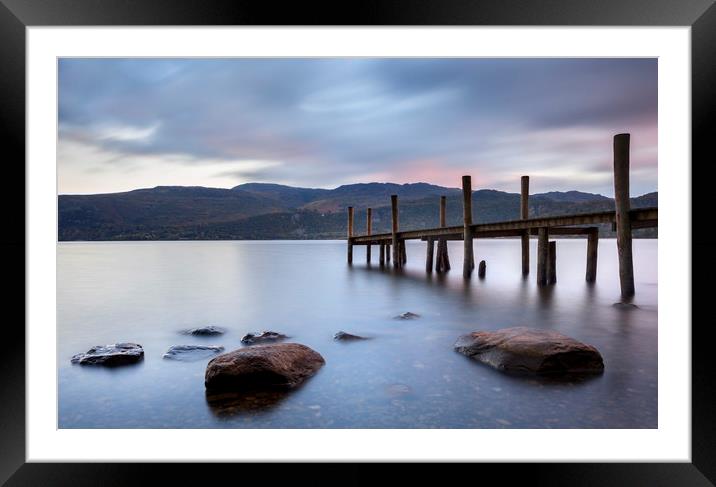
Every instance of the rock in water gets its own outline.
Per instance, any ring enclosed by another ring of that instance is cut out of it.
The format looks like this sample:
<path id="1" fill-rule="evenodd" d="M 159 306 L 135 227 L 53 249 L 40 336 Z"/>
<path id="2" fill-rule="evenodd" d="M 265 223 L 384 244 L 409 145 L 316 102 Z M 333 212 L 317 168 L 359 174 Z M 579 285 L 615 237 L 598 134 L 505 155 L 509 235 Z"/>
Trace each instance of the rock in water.
<path id="1" fill-rule="evenodd" d="M 211 325 L 192 329 L 185 330 L 181 333 L 196 336 L 206 336 L 219 335 L 225 333 L 225 329 Z"/>
<path id="2" fill-rule="evenodd" d="M 71 358 L 71 362 L 75 364 L 86 365 L 101 365 L 110 366 L 130 364 L 135 363 L 143 359 L 144 351 L 141 345 L 133 343 L 118 343 L 113 345 L 97 346 L 93 347 L 85 353 L 76 354 Z"/>
<path id="3" fill-rule="evenodd" d="M 334 335 L 334 340 L 344 341 L 359 340 L 363 340 L 368 339 L 367 337 L 363 337 L 361 336 L 355 335 L 341 331 L 340 331 L 335 334 Z"/>
<path id="4" fill-rule="evenodd" d="M 285 335 L 277 332 L 269 331 L 264 331 L 258 334 L 250 333 L 246 334 L 241 340 L 241 342 L 248 345 L 259 343 L 271 342 L 287 338 L 289 338 Z"/>
<path id="5" fill-rule="evenodd" d="M 164 359 L 171 359 L 185 361 L 190 361 L 208 358 L 224 351 L 224 347 L 222 346 L 185 345 L 176 345 L 169 348 L 167 352 L 163 356 Z"/>
<path id="6" fill-rule="evenodd" d="M 539 374 L 562 373 L 601 373 L 604 367 L 602 355 L 593 347 L 556 332 L 548 330 L 539 330 L 520 327 L 492 331 L 478 331 L 459 337 L 454 346 L 455 350 L 469 357 L 480 361 L 501 370 L 512 372 L 530 372 Z"/>
<path id="7" fill-rule="evenodd" d="M 486 274 L 486 262 L 485 260 L 481 260 L 478 267 L 478 277 L 480 278 L 484 278 Z"/>
<path id="8" fill-rule="evenodd" d="M 260 345 L 238 349 L 215 357 L 207 365 L 205 376 L 205 388 L 212 391 L 236 391 L 268 389 L 292 389 L 314 374 L 324 365 L 325 361 L 321 355 L 307 346 L 295 343 Z"/>
<path id="9" fill-rule="evenodd" d="M 395 317 L 395 319 L 399 319 L 406 320 L 418 318 L 420 317 L 420 315 L 408 311 L 408 312 L 403 313 Z"/>

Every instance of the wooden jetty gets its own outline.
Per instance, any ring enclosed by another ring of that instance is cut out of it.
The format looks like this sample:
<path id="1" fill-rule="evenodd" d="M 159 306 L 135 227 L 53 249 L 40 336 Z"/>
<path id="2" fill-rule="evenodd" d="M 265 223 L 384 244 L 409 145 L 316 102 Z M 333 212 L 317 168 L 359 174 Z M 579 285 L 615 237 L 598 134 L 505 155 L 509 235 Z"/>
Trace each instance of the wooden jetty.
<path id="1" fill-rule="evenodd" d="M 373 244 L 379 246 L 379 265 L 385 266 L 390 264 L 392 250 L 393 267 L 400 270 L 407 261 L 405 240 L 426 240 L 426 271 L 431 273 L 434 265 L 436 272 L 447 272 L 450 268 L 447 246 L 449 240 L 464 240 L 463 276 L 469 279 L 474 269 L 474 239 L 506 237 L 520 237 L 522 253 L 522 275 L 528 275 L 530 270 L 529 238 L 535 234 L 538 238 L 537 263 L 537 283 L 541 285 L 554 284 L 556 280 L 556 243 L 548 241 L 550 236 L 586 236 L 587 243 L 586 281 L 592 282 L 596 280 L 599 227 L 585 225 L 612 223 L 616 231 L 619 262 L 619 271 L 622 299 L 629 300 L 634 294 L 633 260 L 632 255 L 632 229 L 658 227 L 658 208 L 631 209 L 629 197 L 629 134 L 614 135 L 614 166 L 615 210 L 591 213 L 530 218 L 528 209 L 529 187 L 529 176 L 521 176 L 520 218 L 515 220 L 473 224 L 471 176 L 462 176 L 463 210 L 463 225 L 447 227 L 445 217 L 446 199 L 443 195 L 440 199 L 440 227 L 405 231 L 399 231 L 398 195 L 391 195 L 391 233 L 372 234 L 371 209 L 367 210 L 367 234 L 358 236 L 353 234 L 353 207 L 348 207 L 348 264 L 352 263 L 353 245 L 368 245 L 367 259 L 370 263 L 370 249 Z M 434 242 L 438 243 L 437 257 L 435 258 Z"/>

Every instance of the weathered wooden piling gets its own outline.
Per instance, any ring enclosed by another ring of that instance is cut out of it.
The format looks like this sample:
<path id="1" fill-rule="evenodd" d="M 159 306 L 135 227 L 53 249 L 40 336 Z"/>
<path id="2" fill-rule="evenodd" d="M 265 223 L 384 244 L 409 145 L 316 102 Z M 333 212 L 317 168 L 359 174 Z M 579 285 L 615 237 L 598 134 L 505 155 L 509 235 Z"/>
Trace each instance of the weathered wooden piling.
<path id="1" fill-rule="evenodd" d="M 472 230 L 471 228 L 472 222 L 472 201 L 471 176 L 466 175 L 462 177 L 463 206 L 464 246 L 463 277 L 469 278 L 474 268 L 474 256 Z"/>
<path id="2" fill-rule="evenodd" d="M 348 225 L 347 234 L 347 258 L 348 264 L 352 264 L 353 260 L 353 240 L 352 242 L 353 233 L 354 207 L 348 207 L 348 222 L 347 227 Z"/>
<path id="3" fill-rule="evenodd" d="M 556 241 L 550 241 L 548 247 L 548 254 L 547 277 L 547 284 L 555 284 L 557 280 L 556 277 Z"/>
<path id="4" fill-rule="evenodd" d="M 521 179 L 520 215 L 521 220 L 525 220 L 529 218 L 529 207 L 528 203 L 529 193 L 529 176 L 522 176 Z M 522 269 L 522 275 L 529 275 L 530 266 L 529 243 L 530 238 L 529 231 L 525 231 L 521 237 Z"/>
<path id="5" fill-rule="evenodd" d="M 371 235 L 372 231 L 372 209 L 367 207 L 366 220 L 366 227 L 367 235 Z M 366 245 L 366 260 L 369 265 L 371 262 L 371 244 Z"/>
<path id="6" fill-rule="evenodd" d="M 432 270 L 434 258 L 434 247 L 435 247 L 433 238 L 428 238 L 426 244 L 427 248 L 426 257 L 426 273 L 432 273 Z"/>
<path id="7" fill-rule="evenodd" d="M 385 245 L 386 244 L 383 243 L 379 244 L 379 264 L 382 268 L 385 264 Z"/>
<path id="8" fill-rule="evenodd" d="M 399 224 L 398 217 L 399 219 L 398 206 L 398 195 L 391 195 L 391 205 L 392 227 L 391 226 L 392 238 L 391 240 L 393 253 L 393 266 L 399 269 L 402 265 L 402 260 L 400 254 L 400 247 L 397 234 L 399 228 Z"/>
<path id="9" fill-rule="evenodd" d="M 545 285 L 547 282 L 547 271 L 548 249 L 548 240 L 549 236 L 547 227 L 539 227 L 538 232 L 537 266 L 537 285 Z"/>
<path id="10" fill-rule="evenodd" d="M 614 177 L 617 239 L 621 293 L 622 299 L 631 299 L 635 293 L 633 270 L 632 241 L 632 231 L 630 217 L 629 183 L 630 147 L 630 133 L 615 134 L 613 147 L 614 153 Z"/>
<path id="11" fill-rule="evenodd" d="M 486 274 L 486 262 L 485 260 L 481 260 L 478 266 L 478 277 L 482 279 L 484 279 Z"/>
<path id="12" fill-rule="evenodd" d="M 595 282 L 596 278 L 597 268 L 598 244 L 598 228 L 594 228 L 587 236 L 587 253 L 586 276 L 586 282 Z"/>
<path id="13" fill-rule="evenodd" d="M 391 261 L 391 245 L 390 243 L 386 243 L 385 246 L 385 261 L 386 265 L 389 265 Z"/>
<path id="14" fill-rule="evenodd" d="M 399 239 L 400 254 L 401 260 L 401 267 L 405 265 L 407 262 L 407 260 L 406 243 L 404 239 Z"/>
<path id="15" fill-rule="evenodd" d="M 435 268 L 438 273 L 447 272 L 450 268 L 447 241 L 444 237 L 438 240 L 438 246 L 436 264 Z M 446 218 L 446 196 L 440 196 L 440 227 L 445 228 L 447 223 Z"/>

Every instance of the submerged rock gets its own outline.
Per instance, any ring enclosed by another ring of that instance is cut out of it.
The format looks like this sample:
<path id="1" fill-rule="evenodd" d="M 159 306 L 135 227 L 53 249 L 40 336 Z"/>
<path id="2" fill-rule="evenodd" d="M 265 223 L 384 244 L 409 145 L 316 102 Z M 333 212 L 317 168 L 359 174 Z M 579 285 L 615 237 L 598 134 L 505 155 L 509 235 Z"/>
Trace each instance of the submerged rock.
<path id="1" fill-rule="evenodd" d="M 334 335 L 334 340 L 342 341 L 365 340 L 369 338 L 367 337 L 366 337 L 355 335 L 341 331 L 340 331 L 335 334 Z"/>
<path id="2" fill-rule="evenodd" d="M 248 345 L 259 343 L 271 342 L 287 338 L 289 338 L 285 335 L 277 332 L 269 331 L 264 331 L 258 334 L 250 333 L 246 334 L 241 340 L 241 342 Z"/>
<path id="3" fill-rule="evenodd" d="M 528 372 L 540 374 L 569 373 L 601 373 L 604 367 L 602 356 L 596 348 L 551 330 L 538 330 L 521 327 L 491 331 L 478 331 L 459 337 L 453 348 L 458 352 L 504 371 L 513 372 Z"/>
<path id="4" fill-rule="evenodd" d="M 207 326 L 185 330 L 181 333 L 196 336 L 208 336 L 219 335 L 225 333 L 225 329 L 212 325 Z"/>
<path id="5" fill-rule="evenodd" d="M 612 305 L 615 308 L 625 310 L 630 310 L 639 309 L 639 308 L 636 304 L 630 303 L 621 302 L 617 302 Z"/>
<path id="6" fill-rule="evenodd" d="M 395 319 L 400 319 L 404 320 L 415 319 L 420 317 L 420 315 L 408 311 L 408 312 L 403 313 L 395 317 Z"/>
<path id="7" fill-rule="evenodd" d="M 412 389 L 409 385 L 400 383 L 390 384 L 385 387 L 386 392 L 389 396 L 394 397 L 404 396 L 412 393 Z"/>
<path id="8" fill-rule="evenodd" d="M 108 366 L 123 365 L 135 363 L 143 359 L 144 351 L 141 345 L 133 343 L 117 343 L 109 345 L 93 347 L 85 353 L 76 354 L 71 359 L 72 364 L 89 365 L 103 365 Z"/>
<path id="9" fill-rule="evenodd" d="M 190 361 L 204 359 L 215 355 L 225 350 L 223 346 L 184 345 L 176 345 L 169 348 L 167 352 L 163 356 L 164 359 L 170 359 L 184 361 Z"/>
<path id="10" fill-rule="evenodd" d="M 241 391 L 261 389 L 289 389 L 294 388 L 313 375 L 326 363 L 319 353 L 304 345 L 295 343 L 260 345 L 238 349 L 215 357 L 207 365 L 205 376 L 205 388 L 212 391 Z"/>

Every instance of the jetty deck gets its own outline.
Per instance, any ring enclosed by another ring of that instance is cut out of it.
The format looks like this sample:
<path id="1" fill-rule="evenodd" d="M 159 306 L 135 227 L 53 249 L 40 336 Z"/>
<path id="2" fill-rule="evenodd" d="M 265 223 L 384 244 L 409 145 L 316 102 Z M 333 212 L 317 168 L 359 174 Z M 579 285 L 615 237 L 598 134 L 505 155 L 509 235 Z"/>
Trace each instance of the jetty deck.
<path id="1" fill-rule="evenodd" d="M 405 240 L 417 240 L 426 241 L 426 272 L 432 272 L 434 263 L 436 272 L 446 272 L 450 270 L 447 241 L 464 240 L 463 277 L 470 278 L 474 268 L 474 239 L 513 237 L 521 237 L 522 253 L 522 274 L 527 275 L 530 271 L 529 238 L 535 234 L 538 238 L 537 261 L 537 283 L 541 285 L 554 284 L 556 280 L 556 242 L 549 242 L 549 236 L 587 236 L 587 258 L 585 278 L 589 283 L 596 280 L 599 227 L 589 225 L 611 223 L 617 235 L 621 292 L 623 300 L 629 300 L 634 294 L 632 247 L 632 229 L 658 227 L 658 208 L 631 209 L 629 197 L 629 134 L 619 134 L 614 137 L 614 167 L 615 209 L 611 211 L 529 218 L 529 176 L 521 177 L 520 218 L 506 221 L 473 224 L 471 176 L 462 176 L 463 208 L 463 225 L 446 227 L 446 196 L 439 197 L 440 227 L 403 231 L 399 230 L 398 195 L 391 195 L 392 224 L 390 233 L 372 234 L 372 209 L 367 208 L 366 235 L 354 235 L 354 207 L 348 207 L 347 259 L 350 265 L 353 261 L 353 245 L 365 245 L 367 262 L 371 261 L 371 245 L 379 245 L 379 265 L 384 266 L 389 265 L 392 257 L 393 267 L 400 270 L 407 261 Z M 484 276 L 485 261 L 480 264 L 480 277 Z M 439 243 L 435 259 L 435 242 Z"/>

